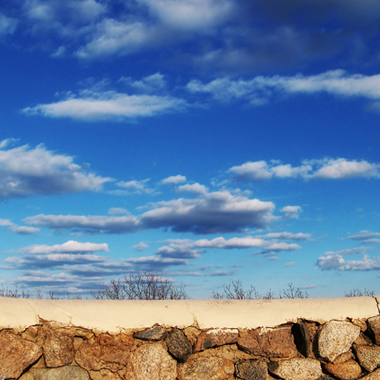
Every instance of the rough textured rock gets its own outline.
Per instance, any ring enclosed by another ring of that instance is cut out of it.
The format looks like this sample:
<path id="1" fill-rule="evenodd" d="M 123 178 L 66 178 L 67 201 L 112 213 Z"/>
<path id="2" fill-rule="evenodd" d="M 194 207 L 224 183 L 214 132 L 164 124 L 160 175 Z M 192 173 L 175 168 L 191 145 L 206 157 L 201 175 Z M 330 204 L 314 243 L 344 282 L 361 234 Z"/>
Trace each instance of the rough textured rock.
<path id="1" fill-rule="evenodd" d="M 157 326 L 143 331 L 137 332 L 134 335 L 135 338 L 143 340 L 152 341 L 158 341 L 166 338 L 167 334 L 165 329 L 161 326 Z"/>
<path id="2" fill-rule="evenodd" d="M 183 364 L 178 364 L 178 380 L 222 380 L 227 379 L 234 374 L 234 364 L 232 361 L 220 358 L 212 357 L 205 358 L 200 357 L 193 360 L 189 360 L 189 361 Z"/>
<path id="3" fill-rule="evenodd" d="M 192 353 L 192 346 L 188 339 L 182 331 L 178 329 L 173 329 L 168 335 L 166 342 L 169 352 L 180 362 L 185 362 L 189 358 Z"/>
<path id="4" fill-rule="evenodd" d="M 53 368 L 33 368 L 22 376 L 19 380 L 89 380 L 90 378 L 88 372 L 82 368 L 75 366 L 63 366 L 65 367 Z"/>
<path id="5" fill-rule="evenodd" d="M 177 363 L 167 352 L 160 343 L 155 343 L 153 344 L 147 344 L 139 347 L 133 354 L 130 361 L 127 373 L 123 378 L 130 380 L 146 380 L 150 379 L 159 380 L 176 380 L 176 369 Z"/>
<path id="6" fill-rule="evenodd" d="M 192 358 L 204 357 L 208 357 L 212 356 L 230 360 L 235 363 L 239 360 L 244 360 L 257 359 L 259 358 L 254 356 L 240 350 L 238 348 L 236 344 L 232 344 L 230 345 L 222 346 L 213 348 L 193 354 Z"/>
<path id="7" fill-rule="evenodd" d="M 375 369 L 380 365 L 380 347 L 376 346 L 355 346 L 355 352 L 359 362 L 362 367 L 368 371 L 371 372 Z"/>
<path id="8" fill-rule="evenodd" d="M 100 334 L 95 340 L 94 342 L 87 342 L 81 345 L 76 353 L 75 358 L 78 364 L 85 369 L 98 371 L 101 369 L 108 369 L 114 372 L 123 368 L 127 364 L 131 354 L 130 350 L 133 344 L 133 338 L 124 334 L 120 334 L 115 337 L 108 334 Z"/>
<path id="9" fill-rule="evenodd" d="M 200 330 L 193 326 L 192 326 L 185 328 L 183 331 L 190 342 L 193 346 L 196 344 L 197 338 L 201 333 L 201 330 Z"/>
<path id="10" fill-rule="evenodd" d="M 324 369 L 337 378 L 343 380 L 354 380 L 359 378 L 362 372 L 361 367 L 353 360 L 346 361 L 348 362 L 338 364 L 328 363 L 324 365 Z"/>
<path id="11" fill-rule="evenodd" d="M 355 357 L 352 351 L 350 350 L 336 357 L 333 362 L 335 364 L 340 364 L 348 361 L 352 359 L 355 359 Z"/>
<path id="12" fill-rule="evenodd" d="M 372 343 L 371 339 L 362 332 L 361 332 L 359 336 L 355 341 L 354 343 L 357 345 L 371 345 Z"/>
<path id="13" fill-rule="evenodd" d="M 238 361 L 236 367 L 236 374 L 239 379 L 248 380 L 268 380 L 268 367 L 266 362 L 262 360 L 245 360 L 243 361 Z"/>
<path id="14" fill-rule="evenodd" d="M 228 344 L 236 343 L 239 337 L 239 333 L 237 329 L 213 329 L 201 333 L 198 337 L 196 344 L 193 351 L 196 352 L 202 351 L 210 348 L 223 345 Z"/>
<path id="15" fill-rule="evenodd" d="M 291 326 L 283 326 L 275 329 L 267 328 L 262 328 L 249 331 L 245 333 L 241 333 L 238 341 L 238 345 L 240 349 L 253 355 L 262 356 L 268 356 L 274 358 L 289 358 L 298 356 L 298 352 L 294 342 L 291 330 Z"/>
<path id="16" fill-rule="evenodd" d="M 318 341 L 319 353 L 320 356 L 327 359 L 331 362 L 333 362 L 335 358 L 343 353 L 347 352 L 350 348 L 352 344 L 358 337 L 360 333 L 360 328 L 356 326 L 349 322 L 339 321 L 330 321 L 323 326 L 320 332 Z"/>
<path id="17" fill-rule="evenodd" d="M 24 340 L 7 331 L 4 330 L 0 332 L 0 380 L 11 378 L 17 378 L 21 375 L 23 371 L 33 363 L 37 361 L 42 354 L 42 349 L 37 345 L 35 343 Z"/>
<path id="18" fill-rule="evenodd" d="M 309 358 L 315 358 L 318 351 L 317 348 L 317 342 L 318 330 L 319 328 L 317 324 L 307 321 L 299 320 L 297 325 L 299 330 L 301 343 L 298 348 L 302 355 Z"/>
<path id="19" fill-rule="evenodd" d="M 65 366 L 71 364 L 74 358 L 74 346 L 72 337 L 59 334 L 55 333 L 53 330 L 43 326 L 40 330 L 38 335 L 36 339 L 36 343 L 43 348 L 43 353 L 45 361 L 47 367 L 58 367 Z"/>
<path id="20" fill-rule="evenodd" d="M 361 378 L 359 379 L 362 380 L 380 380 L 380 369 L 377 370 L 369 374 L 368 375 Z"/>
<path id="21" fill-rule="evenodd" d="M 367 323 L 370 331 L 373 335 L 374 340 L 377 345 L 380 345 L 380 315 L 376 316 L 375 316 L 368 319 Z"/>
<path id="22" fill-rule="evenodd" d="M 287 380 L 317 380 L 322 376 L 322 372 L 320 362 L 314 359 L 293 358 L 293 359 L 282 360 L 277 362 L 269 362 L 268 367 L 269 371 L 282 379 Z"/>
<path id="23" fill-rule="evenodd" d="M 93 380 L 121 380 L 121 377 L 116 373 L 111 372 L 110 370 L 103 369 L 99 371 L 90 371 L 90 378 Z"/>

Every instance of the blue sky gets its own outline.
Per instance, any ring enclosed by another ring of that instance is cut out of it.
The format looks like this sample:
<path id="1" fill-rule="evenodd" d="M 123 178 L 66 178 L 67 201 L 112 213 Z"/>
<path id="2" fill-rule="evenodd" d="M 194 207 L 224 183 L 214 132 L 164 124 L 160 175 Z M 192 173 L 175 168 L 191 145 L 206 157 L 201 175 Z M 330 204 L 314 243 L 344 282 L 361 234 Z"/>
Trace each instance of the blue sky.
<path id="1" fill-rule="evenodd" d="M 87 294 L 106 281 L 133 271 L 151 271 L 186 286 L 192 298 L 206 298 L 232 280 L 241 280 L 245 287 L 253 284 L 261 294 L 272 288 L 276 293 L 292 282 L 313 297 L 336 297 L 353 288 L 366 288 L 380 294 L 380 212 L 379 191 L 380 169 L 380 57 L 379 2 L 374 0 L 320 0 L 281 2 L 273 0 L 150 0 L 118 1 L 94 0 L 17 0 L 0 6 L 1 91 L 0 96 L 0 195 L 1 283 L 6 287 L 36 289 L 61 295 Z"/>

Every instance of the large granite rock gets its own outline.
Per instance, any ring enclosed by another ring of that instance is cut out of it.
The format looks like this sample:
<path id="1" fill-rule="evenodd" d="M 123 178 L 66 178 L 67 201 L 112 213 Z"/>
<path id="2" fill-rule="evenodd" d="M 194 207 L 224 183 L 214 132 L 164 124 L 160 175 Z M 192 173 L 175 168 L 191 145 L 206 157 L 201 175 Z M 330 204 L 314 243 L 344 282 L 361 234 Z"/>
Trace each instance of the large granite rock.
<path id="1" fill-rule="evenodd" d="M 43 348 L 43 353 L 45 361 L 47 367 L 58 367 L 65 366 L 71 364 L 74 358 L 74 346 L 72 337 L 59 334 L 55 333 L 52 329 L 50 329 L 44 325 L 40 330 L 36 339 L 36 343 Z"/>
<path id="2" fill-rule="evenodd" d="M 378 346 L 355 346 L 355 352 L 359 362 L 362 367 L 368 371 L 371 372 L 375 369 L 380 365 L 380 347 Z"/>
<path id="3" fill-rule="evenodd" d="M 91 380 L 122 380 L 118 373 L 115 373 L 109 370 L 105 369 L 101 369 L 100 371 L 89 371 L 90 376 Z"/>
<path id="4" fill-rule="evenodd" d="M 355 380 L 359 378 L 362 373 L 361 366 L 360 368 L 359 364 L 355 362 L 357 361 L 351 360 L 348 361 L 343 363 L 336 364 L 330 363 L 325 364 L 323 368 L 335 377 L 341 380 Z"/>
<path id="5" fill-rule="evenodd" d="M 89 380 L 90 378 L 88 372 L 82 368 L 75 366 L 63 366 L 65 367 L 53 368 L 33 368 L 22 376 L 19 380 Z"/>
<path id="6" fill-rule="evenodd" d="M 367 322 L 368 324 L 369 329 L 373 336 L 373 338 L 376 344 L 379 345 L 380 345 L 380 315 L 376 316 L 369 318 Z"/>
<path id="7" fill-rule="evenodd" d="M 362 380 L 380 380 L 380 369 L 379 369 L 359 379 Z"/>
<path id="8" fill-rule="evenodd" d="M 0 332 L 0 380 L 19 378 L 23 371 L 33 363 L 37 361 L 42 354 L 42 349 L 34 343 L 21 339 L 15 335 L 5 330 Z"/>
<path id="9" fill-rule="evenodd" d="M 192 346 L 184 333 L 180 329 L 174 328 L 168 335 L 166 342 L 169 352 L 180 362 L 185 362 L 189 358 L 192 353 Z"/>
<path id="10" fill-rule="evenodd" d="M 134 337 L 138 339 L 149 341 L 157 341 L 162 340 L 166 338 L 167 334 L 166 330 L 161 326 L 157 326 L 146 330 L 134 333 Z"/>
<path id="11" fill-rule="evenodd" d="M 202 332 L 198 337 L 196 344 L 194 348 L 194 352 L 198 352 L 214 347 L 235 343 L 237 342 L 239 335 L 238 329 L 213 329 L 206 331 Z"/>
<path id="12" fill-rule="evenodd" d="M 140 346 L 132 355 L 129 363 L 127 372 L 124 376 L 125 379 L 132 380 L 176 380 L 176 371 L 177 363 L 167 352 L 160 343 L 155 343 L 153 344 L 148 344 Z"/>
<path id="13" fill-rule="evenodd" d="M 82 344 L 76 353 L 75 358 L 76 362 L 82 367 L 88 370 L 93 370 L 98 371 L 102 369 L 108 369 L 115 372 L 126 366 L 131 355 L 131 348 L 134 342 L 133 337 L 124 334 L 120 334 L 116 336 L 112 336 L 108 334 L 100 334 L 93 342 L 89 341 Z"/>
<path id="14" fill-rule="evenodd" d="M 260 356 L 268 356 L 272 358 L 288 358 L 295 357 L 299 355 L 292 335 L 291 326 L 286 325 L 276 328 L 261 328 L 242 333 L 238 339 L 238 345 L 240 349 L 253 355 Z"/>
<path id="15" fill-rule="evenodd" d="M 360 327 L 356 326 L 349 322 L 339 321 L 330 321 L 323 326 L 320 332 L 318 341 L 319 353 L 321 357 L 333 362 L 336 357 L 348 351 L 353 343 L 358 337 L 360 333 Z"/>
<path id="16" fill-rule="evenodd" d="M 320 362 L 314 359 L 293 358 L 293 359 L 282 360 L 277 362 L 269 362 L 268 367 L 269 371 L 280 378 L 286 380 L 317 380 L 322 376 L 322 372 Z"/>
<path id="17" fill-rule="evenodd" d="M 268 380 L 268 367 L 266 362 L 262 360 L 239 360 L 236 365 L 236 374 L 239 379 L 248 380 Z"/>
<path id="18" fill-rule="evenodd" d="M 233 362 L 229 360 L 215 357 L 199 357 L 193 360 L 190 360 L 185 363 L 178 365 L 178 380 L 223 380 L 228 379 L 233 375 L 235 370 Z"/>

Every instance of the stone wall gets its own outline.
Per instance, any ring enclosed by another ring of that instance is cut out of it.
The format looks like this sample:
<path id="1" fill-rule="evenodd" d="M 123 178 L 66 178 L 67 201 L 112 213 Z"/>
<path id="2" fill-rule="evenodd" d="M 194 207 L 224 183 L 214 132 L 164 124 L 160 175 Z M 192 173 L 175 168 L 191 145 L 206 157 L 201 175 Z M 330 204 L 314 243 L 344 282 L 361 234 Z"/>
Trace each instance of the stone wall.
<path id="1" fill-rule="evenodd" d="M 193 314 L 193 323 L 181 326 L 175 323 L 169 325 L 164 323 L 141 327 L 132 326 L 127 323 L 115 329 L 103 329 L 100 323 L 96 324 L 97 315 L 87 314 L 92 323 L 75 324 L 63 322 L 56 319 L 46 320 L 41 314 L 48 314 L 47 305 L 65 318 L 73 319 L 68 303 L 53 301 L 42 303 L 34 300 L 26 301 L 0 300 L 0 314 L 3 318 L 0 328 L 0 380 L 10 379 L 31 380 L 149 380 L 220 380 L 224 379 L 265 380 L 271 379 L 302 380 L 353 379 L 380 380 L 380 317 L 377 306 L 377 298 L 363 300 L 352 300 L 352 315 L 333 319 L 293 317 L 275 326 L 240 326 L 239 322 L 230 321 L 229 326 L 201 326 Z M 256 301 L 248 302 L 211 302 L 208 314 L 212 314 L 217 309 L 247 307 L 259 310 L 264 307 L 274 310 L 273 306 L 284 304 L 276 302 L 263 304 Z M 127 301 L 121 304 L 129 314 L 138 316 L 141 310 L 154 314 L 154 303 L 135 303 Z M 88 301 L 75 301 L 76 309 L 87 308 L 94 312 L 93 306 L 102 310 L 107 306 L 112 320 L 114 302 L 85 304 Z M 155 308 L 177 308 L 178 316 L 186 303 L 159 302 Z M 16 318 L 22 312 L 36 316 L 35 323 L 26 325 Z M 288 302 L 288 306 L 304 305 L 306 315 L 310 303 L 297 301 L 302 303 Z M 375 309 L 362 306 L 375 300 Z M 4 324 L 4 317 L 14 314 L 13 319 Z M 335 299 L 335 304 L 339 309 L 339 301 Z M 134 313 L 136 304 L 139 311 Z M 12 311 L 6 308 L 13 305 Z M 367 315 L 373 310 L 373 315 Z"/>

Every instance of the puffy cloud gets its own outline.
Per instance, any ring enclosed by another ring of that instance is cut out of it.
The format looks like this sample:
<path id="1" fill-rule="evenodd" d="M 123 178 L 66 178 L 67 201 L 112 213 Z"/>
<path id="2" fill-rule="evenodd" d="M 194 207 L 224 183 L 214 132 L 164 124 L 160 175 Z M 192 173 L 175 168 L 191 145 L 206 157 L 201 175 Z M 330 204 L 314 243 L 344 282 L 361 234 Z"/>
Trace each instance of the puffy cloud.
<path id="1" fill-rule="evenodd" d="M 177 184 L 181 183 L 186 182 L 186 177 L 181 175 L 177 175 L 175 176 L 171 176 L 166 178 L 161 181 L 161 184 L 165 185 L 166 184 Z"/>
<path id="2" fill-rule="evenodd" d="M 203 195 L 207 194 L 207 189 L 205 186 L 198 183 L 193 183 L 195 184 L 187 184 L 177 187 L 175 191 L 178 193 L 184 193 L 203 194 Z"/>
<path id="3" fill-rule="evenodd" d="M 227 191 L 220 191 L 206 194 L 195 199 L 180 199 L 153 204 L 153 209 L 144 213 L 138 218 L 132 215 L 122 216 L 86 216 L 64 215 L 40 215 L 24 218 L 25 222 L 33 226 L 47 227 L 58 230 L 63 229 L 93 233 L 130 233 L 145 229 L 164 228 L 170 228 L 176 232 L 191 232 L 199 234 L 240 231 L 246 228 L 260 228 L 266 226 L 276 218 L 272 214 L 274 207 L 273 202 L 263 202 L 257 199 L 249 199 L 243 196 L 236 196 Z"/>
<path id="4" fill-rule="evenodd" d="M 169 112 L 175 112 L 184 110 L 187 106 L 186 101 L 168 96 L 144 95 L 130 95 L 113 91 L 102 92 L 90 91 L 80 92 L 77 96 L 70 95 L 70 97 L 54 103 L 46 104 L 23 108 L 23 112 L 27 115 L 41 115 L 46 117 L 59 118 L 68 118 L 89 121 L 114 120 L 118 121 L 140 117 L 150 117 Z"/>
<path id="5" fill-rule="evenodd" d="M 97 191 L 101 190 L 104 183 L 111 181 L 111 178 L 104 178 L 87 171 L 82 167 L 73 163 L 73 157 L 70 156 L 60 155 L 46 149 L 42 144 L 33 149 L 26 145 L 9 149 L 5 149 L 9 141 L 5 140 L 7 144 L 2 143 L 2 147 L 0 150 L 0 198 L 26 197 L 34 195 L 44 195 L 73 193 L 87 191 Z"/>
<path id="6" fill-rule="evenodd" d="M 192 248 L 191 244 L 180 244 L 176 243 L 178 244 L 172 244 L 169 246 L 164 246 L 159 248 L 156 252 L 156 254 L 164 258 L 179 258 L 183 259 L 198 258 L 200 257 L 200 251 L 193 248 Z"/>
<path id="7" fill-rule="evenodd" d="M 146 228 L 170 228 L 176 232 L 190 232 L 201 234 L 224 232 L 234 232 L 243 230 L 245 228 L 260 228 L 269 224 L 273 219 L 272 213 L 275 205 L 271 202 L 263 202 L 257 199 L 249 199 L 243 196 L 234 195 L 227 191 L 219 191 L 206 194 L 195 199 L 180 199 L 164 202 L 155 203 L 153 210 L 148 211 L 141 215 L 140 222 Z"/>
<path id="8" fill-rule="evenodd" d="M 40 254 L 63 253 L 73 253 L 100 252 L 105 252 L 109 251 L 108 245 L 105 243 L 99 244 L 87 242 L 83 243 L 72 240 L 60 245 L 58 244 L 52 246 L 44 245 L 34 245 L 27 247 L 22 248 L 17 251 L 18 253 L 27 254 Z"/>
<path id="9" fill-rule="evenodd" d="M 222 237 L 215 238 L 211 240 L 203 239 L 195 241 L 194 244 L 195 247 L 210 248 L 234 249 L 239 249 L 257 247 L 263 246 L 266 242 L 264 240 L 252 237 L 253 236 L 247 236 L 243 237 L 235 237 L 230 239 L 226 239 Z"/>
<path id="10" fill-rule="evenodd" d="M 327 253 L 319 258 L 316 265 L 323 270 L 329 270 L 352 271 L 359 271 L 380 270 L 380 257 L 376 257 L 373 259 L 369 259 L 367 255 L 364 256 L 362 260 L 356 260 L 346 261 L 341 255 L 337 254 L 327 254 Z"/>
<path id="11" fill-rule="evenodd" d="M 7 227 L 6 229 L 17 234 L 23 235 L 34 234 L 40 232 L 40 229 L 33 227 L 23 226 L 19 226 L 11 222 L 10 220 L 6 219 L 0 219 L 0 226 Z"/>
<path id="12" fill-rule="evenodd" d="M 269 164 L 265 161 L 249 162 L 231 168 L 227 171 L 233 174 L 233 178 L 238 181 L 257 181 L 268 180 L 274 177 L 281 178 L 293 178 L 300 177 L 306 179 L 338 179 L 361 178 L 380 178 L 380 163 L 370 163 L 364 160 L 359 161 L 355 160 L 348 160 L 344 158 L 337 159 L 322 159 L 304 160 L 301 166 L 297 167 L 293 167 L 289 164 L 283 165 L 274 160 Z"/>

